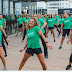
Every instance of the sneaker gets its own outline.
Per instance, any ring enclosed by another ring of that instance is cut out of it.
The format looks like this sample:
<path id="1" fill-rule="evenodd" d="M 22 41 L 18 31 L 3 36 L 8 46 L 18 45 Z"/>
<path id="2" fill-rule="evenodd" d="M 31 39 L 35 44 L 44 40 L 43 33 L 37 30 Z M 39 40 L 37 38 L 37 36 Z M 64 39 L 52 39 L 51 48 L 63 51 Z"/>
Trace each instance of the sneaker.
<path id="1" fill-rule="evenodd" d="M 22 42 L 24 41 L 23 39 Z"/>
<path id="2" fill-rule="evenodd" d="M 56 42 L 56 40 L 53 41 Z"/>
<path id="3" fill-rule="evenodd" d="M 61 49 L 63 47 L 61 46 L 58 48 Z"/>
<path id="4" fill-rule="evenodd" d="M 66 37 L 69 38 L 69 36 Z"/>
<path id="5" fill-rule="evenodd" d="M 8 69 L 6 68 L 2 69 L 5 71 Z"/>
<path id="6" fill-rule="evenodd" d="M 22 33 L 19 34 L 22 35 Z"/>
<path id="7" fill-rule="evenodd" d="M 70 69 L 71 67 L 71 65 L 67 65 L 66 70 Z"/>
<path id="8" fill-rule="evenodd" d="M 5 41 L 2 42 L 5 43 Z"/>
<path id="9" fill-rule="evenodd" d="M 7 54 L 6 54 L 3 56 L 7 57 Z"/>
<path id="10" fill-rule="evenodd" d="M 59 36 L 58 34 L 57 39 Z"/>
<path id="11" fill-rule="evenodd" d="M 17 37 L 19 35 L 14 36 Z"/>
<path id="12" fill-rule="evenodd" d="M 45 56 L 46 60 L 48 57 L 49 56 Z"/>

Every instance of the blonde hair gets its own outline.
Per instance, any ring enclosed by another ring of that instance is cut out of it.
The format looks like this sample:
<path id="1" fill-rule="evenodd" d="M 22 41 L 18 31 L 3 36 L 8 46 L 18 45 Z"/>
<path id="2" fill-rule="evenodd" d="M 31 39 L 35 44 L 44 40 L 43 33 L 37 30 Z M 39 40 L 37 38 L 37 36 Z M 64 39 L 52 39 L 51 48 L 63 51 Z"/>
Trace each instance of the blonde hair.
<path id="1" fill-rule="evenodd" d="M 33 19 L 35 23 L 34 22 L 34 26 L 36 26 L 40 27 L 40 26 L 36 18 L 32 18 L 28 21 L 28 22 L 26 26 L 26 30 L 30 30 L 29 21 L 32 19 Z"/>

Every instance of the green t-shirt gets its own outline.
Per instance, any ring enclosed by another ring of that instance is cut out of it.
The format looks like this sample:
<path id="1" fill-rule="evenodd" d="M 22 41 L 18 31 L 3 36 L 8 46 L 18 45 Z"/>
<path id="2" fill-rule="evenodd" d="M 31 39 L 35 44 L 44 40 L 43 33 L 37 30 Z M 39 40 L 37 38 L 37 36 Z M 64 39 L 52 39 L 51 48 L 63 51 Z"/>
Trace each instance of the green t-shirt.
<path id="1" fill-rule="evenodd" d="M 2 18 L 3 24 L 2 23 L 2 28 L 4 28 L 4 21 L 6 21 L 5 18 Z"/>
<path id="2" fill-rule="evenodd" d="M 48 27 L 54 27 L 54 23 L 53 25 L 54 20 L 55 19 L 52 18 L 48 19 Z"/>
<path id="3" fill-rule="evenodd" d="M 0 42 L 2 42 L 2 34 L 0 29 Z M 0 28 L 1 26 L 1 20 L 0 22 Z"/>
<path id="4" fill-rule="evenodd" d="M 53 23 L 56 24 L 57 24 L 57 19 L 55 18 L 53 18 Z"/>
<path id="5" fill-rule="evenodd" d="M 44 17 L 44 20 L 47 21 L 47 17 Z"/>
<path id="6" fill-rule="evenodd" d="M 23 19 L 24 24 L 25 22 L 25 28 L 28 22 L 31 18 L 29 17 L 28 19 L 24 18 L 26 19 Z"/>
<path id="7" fill-rule="evenodd" d="M 29 48 L 36 49 L 41 47 L 39 41 L 39 36 L 41 36 L 37 33 L 41 30 L 40 29 L 38 26 L 34 26 L 32 29 L 28 30 L 27 31 L 27 35 L 28 41 L 27 48 Z"/>
<path id="8" fill-rule="evenodd" d="M 62 23 L 63 23 L 64 27 L 63 25 L 63 29 L 71 29 L 71 22 L 70 18 L 67 17 L 67 19 L 64 19 Z"/>
<path id="9" fill-rule="evenodd" d="M 63 24 L 62 23 L 62 18 L 59 18 L 59 25 Z"/>
<path id="10" fill-rule="evenodd" d="M 42 16 L 43 21 L 44 20 L 44 16 Z"/>
<path id="11" fill-rule="evenodd" d="M 17 19 L 18 25 L 21 25 L 23 21 L 22 17 L 18 18 Z"/>
<path id="12" fill-rule="evenodd" d="M 38 21 L 40 25 L 40 29 L 42 27 L 45 22 L 42 18 L 39 18 Z M 44 27 L 42 30 L 42 33 L 45 33 Z"/>

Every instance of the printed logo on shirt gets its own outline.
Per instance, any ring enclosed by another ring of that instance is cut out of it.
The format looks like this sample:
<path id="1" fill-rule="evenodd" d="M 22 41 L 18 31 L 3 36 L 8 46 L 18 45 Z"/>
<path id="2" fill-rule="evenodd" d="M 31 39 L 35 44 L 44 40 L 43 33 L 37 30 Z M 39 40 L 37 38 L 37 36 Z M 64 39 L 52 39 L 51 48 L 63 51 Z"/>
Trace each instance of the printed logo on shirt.
<path id="1" fill-rule="evenodd" d="M 27 34 L 28 36 L 34 34 L 34 32 L 30 32 L 32 33 Z"/>

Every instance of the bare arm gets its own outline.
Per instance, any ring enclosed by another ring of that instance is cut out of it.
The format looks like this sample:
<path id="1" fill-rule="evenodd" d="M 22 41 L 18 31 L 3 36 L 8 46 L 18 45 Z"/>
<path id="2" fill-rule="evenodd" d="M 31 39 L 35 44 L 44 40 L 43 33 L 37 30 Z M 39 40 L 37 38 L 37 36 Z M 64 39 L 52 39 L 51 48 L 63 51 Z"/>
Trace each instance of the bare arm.
<path id="1" fill-rule="evenodd" d="M 46 46 L 50 48 L 51 50 L 52 48 L 53 47 L 49 44 L 48 43 L 45 37 L 42 32 L 42 31 L 37 32 L 39 33 L 39 34 L 42 38 L 46 44 Z"/>
<path id="2" fill-rule="evenodd" d="M 2 27 L 1 25 L 0 29 L 3 33 L 6 38 L 6 34 L 3 28 Z"/>
<path id="3" fill-rule="evenodd" d="M 44 21 L 43 27 L 42 25 L 41 30 L 48 24 L 45 22 Z"/>
<path id="4" fill-rule="evenodd" d="M 63 26 L 63 22 L 61 25 L 61 34 L 64 34 L 62 32 Z"/>
<path id="5" fill-rule="evenodd" d="M 20 52 L 24 51 L 26 49 L 28 40 L 28 38 L 25 45 L 25 47 L 20 50 Z"/>
<path id="6" fill-rule="evenodd" d="M 4 29 L 6 26 L 6 21 L 4 21 Z"/>

